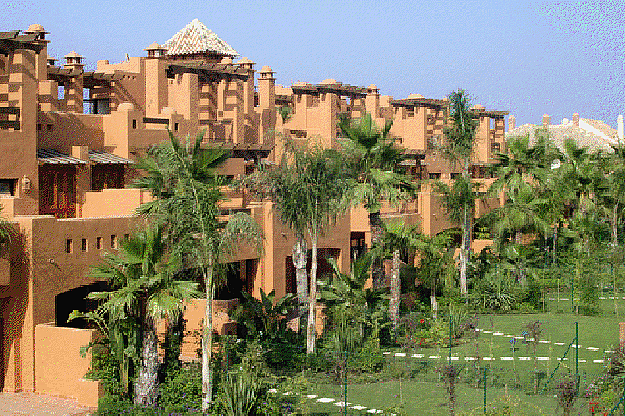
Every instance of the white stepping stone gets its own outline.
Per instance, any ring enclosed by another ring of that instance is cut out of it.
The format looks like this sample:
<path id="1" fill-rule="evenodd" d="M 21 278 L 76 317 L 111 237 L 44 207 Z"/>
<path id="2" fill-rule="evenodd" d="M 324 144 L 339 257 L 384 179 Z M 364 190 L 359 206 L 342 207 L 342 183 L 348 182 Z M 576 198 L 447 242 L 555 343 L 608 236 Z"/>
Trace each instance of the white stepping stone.
<path id="1" fill-rule="evenodd" d="M 580 359 L 579 362 L 581 363 L 585 363 L 588 362 L 584 359 Z"/>
<path id="2" fill-rule="evenodd" d="M 277 393 L 277 389 L 273 388 L 272 388 L 268 390 L 268 393 Z"/>
<path id="3" fill-rule="evenodd" d="M 524 339 L 524 337 L 518 336 L 513 337 L 518 340 L 520 340 Z"/>
<path id="4" fill-rule="evenodd" d="M 483 360 L 486 361 L 493 361 L 496 359 L 492 357 L 483 357 Z"/>
<path id="5" fill-rule="evenodd" d="M 367 408 L 365 407 L 360 405 L 357 405 L 350 407 L 355 410 L 363 410 Z"/>
<path id="6" fill-rule="evenodd" d="M 312 394 L 305 396 L 309 399 L 314 399 L 318 397 L 317 395 Z"/>
<path id="7" fill-rule="evenodd" d="M 559 346 L 563 346 L 565 344 L 560 342 L 555 342 L 554 344 Z"/>
<path id="8" fill-rule="evenodd" d="M 486 334 L 492 334 L 492 331 L 486 330 L 482 331 Z"/>
<path id="9" fill-rule="evenodd" d="M 585 349 L 592 351 L 598 351 L 599 349 L 600 348 L 592 347 L 588 347 Z"/>
<path id="10" fill-rule="evenodd" d="M 399 352 L 394 354 L 396 355 L 394 356 L 399 357 L 406 357 L 406 353 Z"/>
<path id="11" fill-rule="evenodd" d="M 340 401 L 342 402 L 338 402 L 334 403 L 335 406 L 340 407 L 345 407 L 350 405 L 352 403 L 347 403 Z"/>
<path id="12" fill-rule="evenodd" d="M 561 301 L 569 301 L 569 298 L 560 298 Z"/>
<path id="13" fill-rule="evenodd" d="M 498 336 L 505 335 L 501 332 L 494 332 L 493 335 Z"/>
<path id="14" fill-rule="evenodd" d="M 476 361 L 476 357 L 464 357 L 464 360 L 467 361 Z"/>
<path id="15" fill-rule="evenodd" d="M 505 361 L 512 361 L 515 359 L 512 357 L 500 357 L 500 360 Z"/>
<path id="16" fill-rule="evenodd" d="M 285 396 L 288 396 L 292 394 L 290 392 L 286 392 L 282 394 Z"/>
<path id="17" fill-rule="evenodd" d="M 384 354 L 382 355 L 388 355 L 392 353 L 388 351 L 386 351 L 382 353 Z"/>
<path id="18" fill-rule="evenodd" d="M 530 361 L 531 359 L 531 357 L 519 357 L 519 360 L 522 361 Z"/>
<path id="19" fill-rule="evenodd" d="M 581 345 L 573 344 L 572 343 L 572 347 L 575 348 L 581 348 L 582 346 Z"/>
<path id="20" fill-rule="evenodd" d="M 424 358 L 424 355 L 422 354 L 413 354 L 412 357 L 415 358 Z"/>
<path id="21" fill-rule="evenodd" d="M 321 398 L 317 399 L 317 402 L 324 403 L 330 403 L 335 401 L 335 399 L 331 398 Z"/>
<path id="22" fill-rule="evenodd" d="M 599 360 L 593 360 L 593 363 L 604 363 L 605 360 L 601 359 L 597 359 Z"/>
<path id="23" fill-rule="evenodd" d="M 432 356 L 427 357 L 430 359 L 440 359 L 440 356 L 436 356 L 432 355 Z"/>
<path id="24" fill-rule="evenodd" d="M 383 411 L 378 409 L 370 409 L 366 411 L 368 412 L 367 413 L 375 414 L 379 414 L 383 413 Z"/>
<path id="25" fill-rule="evenodd" d="M 446 358 L 448 362 L 450 358 L 451 358 L 451 361 L 458 361 L 459 359 L 459 357 L 455 356 L 451 356 L 453 357 L 447 357 Z"/>
<path id="26" fill-rule="evenodd" d="M 551 342 L 547 340 L 540 340 L 537 342 L 547 344 Z"/>
<path id="27" fill-rule="evenodd" d="M 539 361 L 549 361 L 550 359 L 550 357 L 537 357 L 535 358 Z"/>
<path id="28" fill-rule="evenodd" d="M 603 351 L 608 354 L 610 354 L 614 353 L 614 351 L 608 350 Z"/>
<path id="29" fill-rule="evenodd" d="M 560 361 L 568 361 L 568 357 L 566 357 L 563 359 L 560 357 L 558 357 L 557 360 Z"/>

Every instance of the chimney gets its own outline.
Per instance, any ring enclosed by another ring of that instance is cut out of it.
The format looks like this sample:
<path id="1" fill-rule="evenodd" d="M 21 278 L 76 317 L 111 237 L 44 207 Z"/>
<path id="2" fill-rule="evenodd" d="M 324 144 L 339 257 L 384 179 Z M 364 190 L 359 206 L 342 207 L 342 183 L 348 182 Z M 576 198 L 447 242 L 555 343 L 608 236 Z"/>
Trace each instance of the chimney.
<path id="1" fill-rule="evenodd" d="M 624 115 L 620 114 L 617 119 L 617 132 L 619 141 L 624 139 L 624 125 L 623 116 Z"/>
<path id="2" fill-rule="evenodd" d="M 508 126 L 508 131 L 512 130 L 516 128 L 516 120 L 514 115 L 509 115 L 508 119 L 508 123 L 509 127 Z"/>
<path id="3" fill-rule="evenodd" d="M 543 122 L 542 120 L 543 126 L 544 128 L 548 128 L 548 127 L 550 124 L 550 116 L 548 114 L 544 114 L 543 117 Z"/>
<path id="4" fill-rule="evenodd" d="M 574 113 L 572 117 L 572 120 L 573 124 L 575 127 L 579 127 L 579 115 L 578 113 Z"/>

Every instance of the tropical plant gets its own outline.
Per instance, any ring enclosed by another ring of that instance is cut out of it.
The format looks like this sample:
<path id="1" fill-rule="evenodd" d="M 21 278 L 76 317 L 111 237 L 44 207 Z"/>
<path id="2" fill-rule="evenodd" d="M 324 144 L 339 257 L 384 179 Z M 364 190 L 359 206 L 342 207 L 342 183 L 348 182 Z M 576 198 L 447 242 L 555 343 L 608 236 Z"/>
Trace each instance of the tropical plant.
<path id="1" fill-rule="evenodd" d="M 387 200 L 393 205 L 410 197 L 412 186 L 408 178 L 396 171 L 402 158 L 400 149 L 394 145 L 394 141 L 388 136 L 393 122 L 388 121 L 382 130 L 378 129 L 370 114 L 366 114 L 362 117 L 354 120 L 342 116 L 338 125 L 345 139 L 341 143 L 344 149 L 350 169 L 353 173 L 350 179 L 350 185 L 346 194 L 346 201 L 354 206 L 363 205 L 369 215 L 369 221 L 372 245 L 381 245 L 384 227 L 380 215 L 383 200 Z M 377 288 L 383 287 L 384 273 L 380 259 L 376 259 L 372 265 L 372 273 L 373 285 Z"/>
<path id="2" fill-rule="evenodd" d="M 328 330 L 324 344 L 325 348 L 337 352 L 352 352 L 363 346 L 367 338 L 371 339 L 379 347 L 380 332 L 384 326 L 385 310 L 381 290 L 374 288 L 366 288 L 366 283 L 369 277 L 368 271 L 371 266 L 372 252 L 366 252 L 352 264 L 350 274 L 342 273 L 335 259 L 328 260 L 334 272 L 323 285 L 320 295 L 322 301 L 326 308 L 327 321 L 326 326 Z"/>
<path id="3" fill-rule="evenodd" d="M 347 187 L 346 179 L 347 175 L 346 167 L 337 152 L 331 149 L 309 148 L 297 148 L 292 141 L 287 141 L 284 155 L 279 166 L 260 172 L 246 182 L 249 186 L 271 197 L 282 220 L 295 232 L 296 240 L 293 250 L 293 261 L 296 268 L 296 278 L 298 301 L 302 312 L 304 301 L 308 299 L 307 342 L 307 353 L 314 353 L 316 340 L 317 262 L 318 254 L 317 250 L 319 237 L 344 209 L 340 204 Z M 311 239 L 310 296 L 307 292 L 308 280 L 306 274 L 306 234 Z"/>
<path id="4" fill-rule="evenodd" d="M 136 182 L 135 187 L 151 190 L 154 200 L 141 206 L 138 212 L 148 215 L 159 224 L 163 224 L 167 239 L 171 243 L 172 253 L 183 259 L 185 267 L 197 267 L 201 273 L 206 296 L 206 305 L 202 343 L 202 366 L 203 396 L 202 411 L 207 412 L 212 402 L 212 373 L 211 364 L 213 336 L 212 323 L 212 307 L 216 283 L 215 272 L 218 265 L 229 257 L 240 244 L 246 241 L 259 246 L 262 239 L 261 227 L 247 214 L 241 212 L 228 215 L 223 219 L 219 203 L 224 197 L 220 189 L 224 182 L 224 178 L 215 171 L 229 156 L 222 151 L 214 148 L 202 148 L 203 132 L 198 133 L 192 148 L 188 141 L 184 147 L 170 131 L 170 141 L 151 149 L 147 158 L 141 161 L 139 166 L 147 174 Z"/>
<path id="5" fill-rule="evenodd" d="M 107 324 L 104 328 L 120 361 L 124 385 L 128 382 L 128 362 L 126 358 L 138 358 L 138 366 L 134 388 L 134 399 L 136 404 L 154 406 L 158 397 L 158 359 L 156 325 L 158 320 L 172 321 L 183 312 L 183 301 L 197 295 L 197 283 L 174 279 L 174 271 L 178 269 L 175 258 L 170 257 L 168 262 L 164 263 L 165 248 L 160 227 L 148 229 L 121 242 L 119 252 L 115 254 L 109 253 L 104 260 L 104 264 L 93 269 L 91 277 L 108 281 L 113 290 L 109 292 L 91 292 L 87 298 L 103 301 L 97 310 L 85 314 L 75 311 L 70 315 L 70 320 L 80 317 L 93 321 L 100 325 Z M 140 338 L 140 342 L 128 345 L 123 341 L 137 334 Z M 123 333 L 122 326 L 132 331 Z M 130 353 L 126 351 L 128 347 L 136 349 Z"/>
<path id="6" fill-rule="evenodd" d="M 244 298 L 242 302 L 234 313 L 233 318 L 246 329 L 246 339 L 259 342 L 262 348 L 259 353 L 262 354 L 267 365 L 273 368 L 282 368 L 288 371 L 294 368 L 302 348 L 300 342 L 302 338 L 288 327 L 287 317 L 294 308 L 295 304 L 293 295 L 289 294 L 281 298 L 276 297 L 275 290 L 267 294 L 261 289 L 260 294 L 260 299 L 255 298 L 247 293 L 243 294 Z"/>
<path id="7" fill-rule="evenodd" d="M 467 281 L 467 266 L 469 261 L 474 202 L 476 195 L 470 176 L 469 171 L 477 127 L 477 123 L 470 109 L 470 99 L 464 90 L 453 91 L 449 96 L 451 122 L 444 130 L 445 143 L 442 149 L 443 156 L 454 165 L 460 165 L 461 177 L 456 179 L 451 187 L 438 187 L 443 192 L 446 210 L 452 220 L 460 223 L 462 234 L 460 252 L 460 290 L 463 295 L 468 294 Z"/>

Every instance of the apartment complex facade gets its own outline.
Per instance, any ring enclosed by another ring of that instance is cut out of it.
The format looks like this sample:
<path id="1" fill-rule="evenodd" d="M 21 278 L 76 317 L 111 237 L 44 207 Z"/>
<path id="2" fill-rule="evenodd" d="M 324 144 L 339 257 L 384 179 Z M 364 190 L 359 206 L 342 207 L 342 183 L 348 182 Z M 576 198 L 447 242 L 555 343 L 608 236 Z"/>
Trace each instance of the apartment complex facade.
<path id="1" fill-rule="evenodd" d="M 9 220 L 17 233 L 0 256 L 0 388 L 9 391 L 39 391 L 76 398 L 91 405 L 102 391 L 97 383 L 81 378 L 89 364 L 72 351 L 93 338 L 93 331 L 66 326 L 67 317 L 72 310 L 90 308 L 83 296 L 104 286 L 88 274 L 91 267 L 99 263 L 104 252 L 117 249 L 119 241 L 141 225 L 134 210 L 152 196 L 129 186 L 138 174 L 134 164 L 152 146 L 168 140 L 168 130 L 182 138 L 204 131 L 205 144 L 229 150 L 231 156 L 220 172 L 233 177 L 250 174 L 262 164 L 280 160 L 285 137 L 329 147 L 341 146 L 337 122 L 342 113 L 356 119 L 368 112 L 381 127 L 389 120 L 393 122 L 391 133 L 406 154 L 401 168 L 416 180 L 431 179 L 452 180 L 460 171 L 436 153 L 448 116 L 448 100 L 411 95 L 403 100 L 381 95 L 376 85 L 361 88 L 330 79 L 317 83 L 296 83 L 290 86 L 277 85 L 274 71 L 267 65 L 257 71 L 254 61 L 238 57 L 238 53 L 196 19 L 164 43 L 147 45 L 143 57 L 129 57 L 121 63 L 98 61 L 96 71 L 85 70 L 82 56 L 71 50 L 61 64 L 47 53 L 48 33 L 36 23 L 24 31 L 0 32 L 0 213 Z M 242 190 L 228 190 L 222 209 L 248 212 L 260 223 L 265 235 L 262 256 L 250 249 L 241 249 L 229 261 L 233 264 L 227 286 L 218 293 L 216 330 L 224 332 L 230 323 L 227 313 L 230 299 L 245 291 L 257 295 L 274 290 L 278 296 L 295 291 L 292 257 L 293 233 L 280 221 L 270 201 L 256 200 Z M 321 258 L 335 257 L 343 269 L 348 270 L 351 256 L 371 243 L 367 211 L 358 207 L 341 218 L 319 243 Z M 472 176 L 488 185 L 486 166 L 505 145 L 505 112 L 476 107 L 472 110 L 479 124 Z M 384 206 L 383 216 L 403 216 L 407 223 L 420 224 L 424 233 L 435 234 L 454 225 L 447 220 L 437 196 L 424 184 L 417 198 L 400 206 Z M 482 199 L 476 203 L 477 214 L 494 207 L 499 201 Z"/>

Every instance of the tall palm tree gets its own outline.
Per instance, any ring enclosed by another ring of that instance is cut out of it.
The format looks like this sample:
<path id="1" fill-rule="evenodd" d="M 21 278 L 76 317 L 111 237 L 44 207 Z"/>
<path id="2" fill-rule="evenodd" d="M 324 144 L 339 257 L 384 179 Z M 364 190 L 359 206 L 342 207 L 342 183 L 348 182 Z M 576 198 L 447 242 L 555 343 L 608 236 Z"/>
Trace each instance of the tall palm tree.
<path id="1" fill-rule="evenodd" d="M 198 295 L 196 283 L 174 279 L 174 273 L 178 268 L 174 257 L 170 257 L 168 263 L 163 262 L 166 252 L 160 227 L 152 227 L 121 242 L 119 252 L 115 254 L 109 252 L 104 259 L 104 264 L 94 268 L 91 274 L 95 278 L 108 281 L 114 290 L 107 292 L 91 292 L 87 298 L 103 301 L 95 313 L 82 314 L 74 311 L 69 319 L 80 317 L 116 325 L 122 322 L 138 324 L 140 343 L 127 345 L 119 339 L 113 340 L 112 345 L 124 349 L 134 346 L 139 348 L 136 352 L 139 363 L 134 386 L 134 399 L 136 404 L 155 406 L 158 396 L 158 359 L 156 325 L 157 321 L 163 319 L 170 323 L 183 313 L 183 302 Z M 122 383 L 128 383 L 128 367 L 127 360 L 121 359 L 121 369 Z M 117 327 L 114 334 L 108 326 L 109 337 L 118 337 L 121 333 Z"/>
<path id="2" fill-rule="evenodd" d="M 465 91 L 460 89 L 449 94 L 450 112 L 450 124 L 444 129 L 445 143 L 442 149 L 444 157 L 454 164 L 461 166 L 461 181 L 457 180 L 450 190 L 458 191 L 448 195 L 457 200 L 452 203 L 452 199 L 447 198 L 447 207 L 454 207 L 454 211 L 447 210 L 453 216 L 457 216 L 460 221 L 462 235 L 460 253 L 460 290 L 463 295 L 468 295 L 467 282 L 467 268 L 470 252 L 471 234 L 475 195 L 472 188 L 469 171 L 477 127 L 477 123 L 470 110 L 470 100 Z M 455 212 L 457 206 L 460 212 Z"/>
<path id="3" fill-rule="evenodd" d="M 293 251 L 297 274 L 296 278 L 298 299 L 301 314 L 304 309 L 303 305 L 306 300 L 308 304 L 307 337 L 307 353 L 313 353 L 316 345 L 317 262 L 318 256 L 318 242 L 321 235 L 343 210 L 341 203 L 347 187 L 347 170 L 338 153 L 330 149 L 299 147 L 288 140 L 285 153 L 279 165 L 260 172 L 256 176 L 244 181 L 247 185 L 271 198 L 282 221 L 296 233 L 296 240 Z M 306 274 L 306 234 L 311 241 L 310 293 L 308 296 L 308 280 Z"/>
<path id="4" fill-rule="evenodd" d="M 395 145 L 389 134 L 392 122 L 388 121 L 382 130 L 378 129 L 370 114 L 365 114 L 362 118 L 352 120 L 342 116 L 338 125 L 342 134 L 347 139 L 342 142 L 353 175 L 350 179 L 351 184 L 346 196 L 349 203 L 355 205 L 363 205 L 368 212 L 372 246 L 381 244 L 384 229 L 380 214 L 383 200 L 387 200 L 393 205 L 410 195 L 411 186 L 407 177 L 398 173 L 397 169 L 402 158 L 401 151 Z M 372 275 L 374 287 L 378 288 L 383 285 L 384 274 L 381 262 L 378 258 L 372 265 Z"/>
<path id="5" fill-rule="evenodd" d="M 197 135 L 192 147 L 188 141 L 183 146 L 170 131 L 170 140 L 152 149 L 147 157 L 138 166 L 145 171 L 145 176 L 137 181 L 134 186 L 151 191 L 155 200 L 139 207 L 139 213 L 147 215 L 162 226 L 173 255 L 178 256 L 183 260 L 183 267 L 196 267 L 200 271 L 205 290 L 206 302 L 202 348 L 203 412 L 207 413 L 212 402 L 212 341 L 213 337 L 212 322 L 212 310 L 216 280 L 215 272 L 218 264 L 231 256 L 239 245 L 246 241 L 259 247 L 262 240 L 262 232 L 259 225 L 247 213 L 233 213 L 224 217 L 218 203 L 224 198 L 220 188 L 224 183 L 224 178 L 215 171 L 229 156 L 217 148 L 202 148 L 203 131 Z"/>

